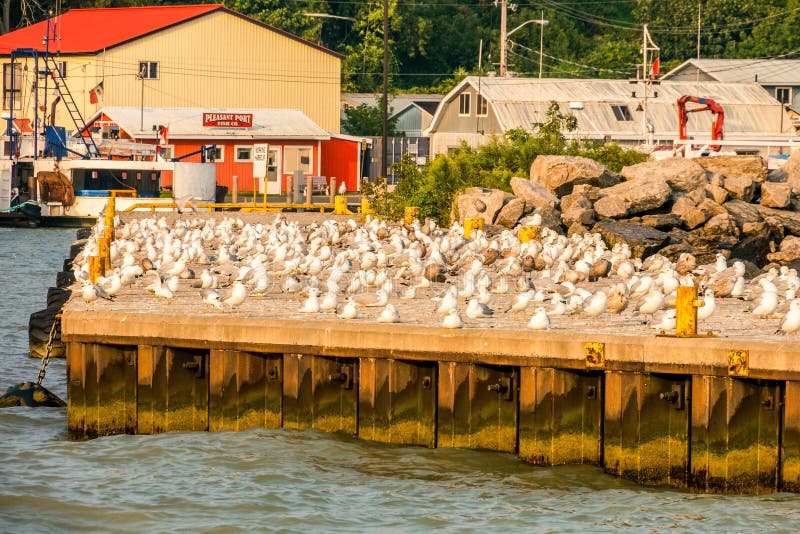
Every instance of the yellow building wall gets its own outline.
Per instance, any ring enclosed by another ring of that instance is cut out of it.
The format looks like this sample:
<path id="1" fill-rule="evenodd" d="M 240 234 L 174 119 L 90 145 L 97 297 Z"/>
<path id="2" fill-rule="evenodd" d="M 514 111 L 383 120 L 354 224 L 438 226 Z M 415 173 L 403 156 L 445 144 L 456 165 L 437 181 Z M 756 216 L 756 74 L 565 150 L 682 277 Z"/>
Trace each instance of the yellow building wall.
<path id="1" fill-rule="evenodd" d="M 90 55 L 65 55 L 55 57 L 56 62 L 66 62 L 66 81 L 69 90 L 76 104 L 86 118 L 95 111 L 96 106 L 89 104 L 89 92 L 99 81 L 95 73 L 95 57 Z M 35 103 L 34 81 L 35 63 L 33 58 L 23 58 L 15 60 L 21 65 L 22 73 L 22 80 L 20 90 L 21 103 L 15 103 L 14 117 L 30 119 L 33 123 Z M 50 120 L 51 105 L 56 95 L 53 79 L 47 79 L 47 89 L 45 89 L 45 80 L 43 76 L 39 81 L 38 101 L 40 108 L 45 105 L 45 98 L 48 125 Z M 56 125 L 65 126 L 68 131 L 74 130 L 74 126 L 62 102 L 56 106 Z M 40 71 L 45 69 L 44 60 L 40 57 L 39 64 Z M 7 56 L 1 59 L 3 64 L 9 64 L 11 59 Z M 42 110 L 39 110 L 39 118 L 43 121 Z"/>
<path id="2" fill-rule="evenodd" d="M 105 106 L 139 106 L 143 95 L 145 107 L 274 108 L 299 109 L 327 131 L 339 132 L 340 58 L 226 12 L 217 12 L 111 49 L 97 55 L 97 77 L 104 80 Z M 136 78 L 140 61 L 158 61 L 158 79 L 141 81 Z"/>
<path id="3" fill-rule="evenodd" d="M 57 61 L 67 61 L 67 85 L 85 120 L 104 106 L 140 106 L 143 94 L 145 107 L 274 108 L 300 109 L 322 128 L 339 133 L 341 61 L 338 57 L 229 13 L 216 12 L 93 55 L 60 56 Z M 33 119 L 33 98 L 34 64 L 31 58 L 17 58 L 23 66 L 21 91 L 22 105 L 15 112 L 15 116 Z M 158 61 L 159 79 L 141 81 L 137 79 L 139 61 Z M 62 102 L 56 109 L 56 123 L 71 131 L 74 127 Z M 97 104 L 90 104 L 89 93 L 102 79 L 104 83 L 104 102 Z M 53 82 L 49 81 L 48 108 L 54 97 Z M 42 80 L 39 95 L 41 105 L 44 94 Z M 1 63 L 11 63 L 7 55 Z"/>

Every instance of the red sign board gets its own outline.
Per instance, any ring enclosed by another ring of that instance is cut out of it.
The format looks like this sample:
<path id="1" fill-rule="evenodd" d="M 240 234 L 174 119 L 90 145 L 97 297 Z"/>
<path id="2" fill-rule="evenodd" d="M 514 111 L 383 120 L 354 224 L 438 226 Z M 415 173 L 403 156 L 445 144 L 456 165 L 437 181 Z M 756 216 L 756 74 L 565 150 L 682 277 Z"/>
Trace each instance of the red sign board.
<path id="1" fill-rule="evenodd" d="M 203 113 L 203 127 L 246 128 L 251 128 L 253 124 L 253 114 L 233 113 Z"/>

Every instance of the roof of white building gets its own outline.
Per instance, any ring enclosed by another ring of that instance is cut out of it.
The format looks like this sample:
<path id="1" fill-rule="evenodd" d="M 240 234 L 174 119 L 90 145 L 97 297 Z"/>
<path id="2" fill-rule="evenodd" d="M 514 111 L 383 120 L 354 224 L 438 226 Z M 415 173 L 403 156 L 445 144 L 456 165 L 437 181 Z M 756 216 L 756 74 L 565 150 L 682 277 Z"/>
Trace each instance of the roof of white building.
<path id="1" fill-rule="evenodd" d="M 517 128 L 530 129 L 534 123 L 545 121 L 548 108 L 553 101 L 559 103 L 562 112 L 574 114 L 578 120 L 578 129 L 574 135 L 593 137 L 611 135 L 617 138 L 641 139 L 643 127 L 643 99 L 645 88 L 642 83 L 631 83 L 627 80 L 547 79 L 479 77 L 467 77 L 443 99 L 425 135 L 436 133 L 440 125 L 447 103 L 454 101 L 467 86 L 484 97 L 492 108 L 502 131 Z M 677 99 L 684 95 L 694 95 L 713 99 L 725 109 L 725 134 L 779 134 L 793 131 L 783 111 L 779 102 L 757 83 L 737 84 L 710 82 L 693 83 L 665 81 L 648 87 L 647 119 L 658 135 L 677 134 Z M 688 133 L 709 134 L 711 117 L 707 114 L 689 114 Z M 631 120 L 620 120 L 612 106 L 627 106 Z"/>
<path id="2" fill-rule="evenodd" d="M 696 66 L 704 73 L 718 81 L 723 82 L 737 83 L 756 82 L 769 85 L 800 85 L 800 60 L 793 59 L 704 59 L 698 60 L 691 59 L 684 62 L 663 76 L 664 81 L 687 68 L 691 68 L 693 73 Z"/>
<path id="3" fill-rule="evenodd" d="M 105 115 L 133 138 L 155 138 L 154 126 L 162 125 L 167 126 L 169 139 L 281 139 L 326 140 L 331 136 L 301 111 L 296 109 L 200 108 L 150 108 L 128 107 L 104 107 L 86 121 L 88 125 Z M 204 114 L 244 116 L 252 115 L 252 127 L 244 127 L 204 126 Z"/>

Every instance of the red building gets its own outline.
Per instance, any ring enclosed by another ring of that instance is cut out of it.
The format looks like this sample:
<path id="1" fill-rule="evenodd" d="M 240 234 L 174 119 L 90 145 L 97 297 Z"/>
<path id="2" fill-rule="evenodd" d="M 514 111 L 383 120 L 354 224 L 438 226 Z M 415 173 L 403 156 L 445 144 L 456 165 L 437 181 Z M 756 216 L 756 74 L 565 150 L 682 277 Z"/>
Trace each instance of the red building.
<path id="1" fill-rule="evenodd" d="M 95 139 L 103 155 L 115 158 L 153 158 L 158 147 L 159 156 L 165 159 L 178 158 L 191 154 L 185 161 L 201 161 L 200 151 L 203 146 L 216 145 L 215 150 L 206 152 L 217 164 L 217 184 L 233 188 L 233 176 L 238 177 L 238 191 L 252 191 L 255 184 L 259 191 L 263 191 L 262 178 L 266 176 L 267 194 L 281 194 L 287 189 L 287 179 L 299 170 L 308 176 L 336 177 L 339 185 L 344 180 L 348 191 L 358 191 L 367 142 L 359 138 L 328 133 L 313 122 L 302 111 L 289 109 L 222 109 L 105 107 L 87 121 L 87 129 Z"/>

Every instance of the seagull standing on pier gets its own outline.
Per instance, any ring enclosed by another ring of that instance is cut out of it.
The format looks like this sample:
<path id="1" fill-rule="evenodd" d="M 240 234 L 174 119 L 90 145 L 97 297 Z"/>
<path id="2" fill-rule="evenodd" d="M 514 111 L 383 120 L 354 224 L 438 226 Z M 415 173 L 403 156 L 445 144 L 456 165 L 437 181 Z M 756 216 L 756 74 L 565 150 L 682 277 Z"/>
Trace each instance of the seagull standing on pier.
<path id="1" fill-rule="evenodd" d="M 396 309 L 392 304 L 387 304 L 376 321 L 384 323 L 396 323 L 400 322 L 400 318 L 399 313 Z"/>
<path id="2" fill-rule="evenodd" d="M 464 324 L 461 317 L 456 309 L 451 309 L 448 313 L 444 318 L 441 325 L 445 328 L 453 329 L 462 328 Z"/>
<path id="3" fill-rule="evenodd" d="M 538 307 L 533 314 L 528 322 L 527 327 L 534 330 L 549 330 L 551 326 L 550 319 L 544 307 Z"/>
<path id="4" fill-rule="evenodd" d="M 795 299 L 790 302 L 789 310 L 787 313 L 779 329 L 776 333 L 783 332 L 787 334 L 787 343 L 789 340 L 789 335 L 793 333 L 795 334 L 795 338 L 797 339 L 797 332 L 800 331 L 800 300 Z"/>
<path id="5" fill-rule="evenodd" d="M 246 300 L 248 295 L 247 290 L 244 285 L 240 282 L 235 282 L 231 291 L 229 295 L 223 302 L 228 306 L 232 308 L 236 308 L 242 304 Z"/>

